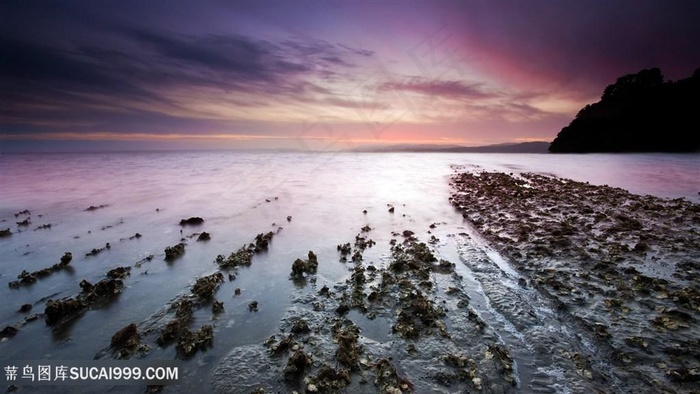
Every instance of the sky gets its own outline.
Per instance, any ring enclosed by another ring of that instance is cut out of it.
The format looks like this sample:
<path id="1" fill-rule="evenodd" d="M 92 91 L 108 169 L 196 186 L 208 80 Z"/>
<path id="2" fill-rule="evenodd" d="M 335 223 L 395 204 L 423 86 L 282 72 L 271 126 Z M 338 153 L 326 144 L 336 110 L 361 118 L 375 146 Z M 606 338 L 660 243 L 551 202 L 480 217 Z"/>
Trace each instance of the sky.
<path id="1" fill-rule="evenodd" d="M 584 105 L 598 101 L 605 87 L 621 76 L 658 66 L 668 81 L 689 77 L 700 65 L 700 1 L 531 0 L 527 1 L 148 1 L 25 1 L 0 2 L 0 150 L 189 149 L 229 148 L 331 150 L 394 144 L 439 144 L 471 146 L 540 140 L 551 141 Z"/>

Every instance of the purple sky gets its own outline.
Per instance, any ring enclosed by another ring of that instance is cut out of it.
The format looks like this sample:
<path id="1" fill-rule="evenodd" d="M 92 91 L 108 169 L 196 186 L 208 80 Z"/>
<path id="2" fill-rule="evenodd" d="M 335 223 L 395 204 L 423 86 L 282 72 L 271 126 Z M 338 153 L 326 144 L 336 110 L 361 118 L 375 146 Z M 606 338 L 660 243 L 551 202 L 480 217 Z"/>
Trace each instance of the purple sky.
<path id="1" fill-rule="evenodd" d="M 583 105 L 597 101 L 605 87 L 621 75 L 659 66 L 667 79 L 676 80 L 690 76 L 700 65 L 700 1 L 426 1 L 422 2 L 172 1 L 12 1 L 0 3 L 0 150 L 111 148 L 117 149 L 250 148 L 341 149 L 374 144 L 415 143 L 474 145 L 552 139 Z"/>

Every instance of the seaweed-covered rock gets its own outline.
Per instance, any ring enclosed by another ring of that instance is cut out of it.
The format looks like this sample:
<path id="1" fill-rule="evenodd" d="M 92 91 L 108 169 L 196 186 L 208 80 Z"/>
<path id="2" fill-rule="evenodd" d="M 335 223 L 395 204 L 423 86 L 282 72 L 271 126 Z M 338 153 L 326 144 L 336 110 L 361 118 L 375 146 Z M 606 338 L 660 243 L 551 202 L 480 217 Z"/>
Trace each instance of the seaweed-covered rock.
<path id="1" fill-rule="evenodd" d="M 379 390 L 379 392 L 386 393 L 397 393 L 412 392 L 413 388 L 410 382 L 400 376 L 397 372 L 395 367 L 390 360 L 383 358 L 376 362 L 376 374 L 375 385 Z"/>
<path id="2" fill-rule="evenodd" d="M 81 283 L 82 293 L 78 296 L 83 299 L 86 303 L 90 304 L 108 299 L 121 292 L 124 288 L 123 280 L 111 278 L 100 280 L 100 281 L 93 285 L 84 279 Z"/>
<path id="3" fill-rule="evenodd" d="M 178 243 L 177 245 L 168 247 L 165 248 L 165 260 L 167 261 L 171 261 L 183 255 L 185 251 L 185 244 L 183 243 Z"/>
<path id="4" fill-rule="evenodd" d="M 72 253 L 68 252 L 65 252 L 63 256 L 61 257 L 59 265 L 61 266 L 65 266 L 69 264 L 72 260 Z"/>
<path id="5" fill-rule="evenodd" d="M 287 364 L 284 369 L 284 374 L 285 380 L 290 381 L 294 381 L 300 379 L 306 369 L 311 366 L 312 362 L 312 358 L 300 349 L 298 349 L 290 357 Z"/>
<path id="6" fill-rule="evenodd" d="M 313 251 L 309 251 L 308 255 L 307 266 L 308 272 L 314 274 L 316 273 L 318 266 L 318 261 L 317 257 Z"/>
<path id="7" fill-rule="evenodd" d="M 212 308 L 212 313 L 216 314 L 220 313 L 224 311 L 224 303 L 220 301 L 216 300 L 212 303 L 211 310 Z"/>
<path id="8" fill-rule="evenodd" d="M 313 251 L 309 251 L 308 256 L 308 260 L 297 259 L 293 262 L 292 267 L 292 271 L 291 275 L 295 278 L 303 278 L 305 274 L 316 274 L 318 266 L 318 261 L 317 257 Z"/>
<path id="9" fill-rule="evenodd" d="M 175 318 L 166 324 L 166 325 L 162 330 L 156 341 L 159 346 L 165 346 L 169 344 L 174 340 L 179 337 L 181 333 L 185 331 L 191 321 L 194 310 L 192 301 L 186 298 L 182 298 L 173 305 L 175 309 Z"/>
<path id="10" fill-rule="evenodd" d="M 290 331 L 295 334 L 299 334 L 306 333 L 310 332 L 310 329 L 306 320 L 304 319 L 299 319 L 294 322 Z"/>
<path id="11" fill-rule="evenodd" d="M 131 267 L 125 266 L 121 266 L 116 268 L 115 268 L 107 272 L 107 277 L 115 279 L 122 279 L 130 275 Z"/>
<path id="12" fill-rule="evenodd" d="M 316 391 L 323 393 L 332 393 L 339 392 L 350 384 L 351 380 L 349 371 L 343 368 L 335 369 L 327 364 L 324 363 L 320 368 L 317 375 L 309 377 L 309 383 L 307 387 L 307 392 L 312 391 L 308 388 L 316 388 Z"/>
<path id="13" fill-rule="evenodd" d="M 42 278 L 47 276 L 68 266 L 72 259 L 72 255 L 70 252 L 66 252 L 61 258 L 59 263 L 54 264 L 53 266 L 49 267 L 36 271 L 30 273 L 24 270 L 17 276 L 18 280 L 9 282 L 8 284 L 10 288 L 18 288 L 22 285 L 28 285 L 36 282 L 37 278 Z"/>
<path id="14" fill-rule="evenodd" d="M 114 334 L 111 339 L 111 345 L 118 353 L 119 358 L 127 358 L 138 349 L 140 341 L 140 336 L 136 324 L 131 323 Z"/>
<path id="15" fill-rule="evenodd" d="M 44 312 L 46 316 L 45 320 L 48 325 L 51 325 L 58 322 L 63 319 L 77 314 L 84 310 L 87 306 L 82 300 L 73 298 L 62 300 L 47 300 L 46 307 Z"/>
<path id="16" fill-rule="evenodd" d="M 211 299 L 218 288 L 220 284 L 224 282 L 224 277 L 222 273 L 218 272 L 208 276 L 202 277 L 197 279 L 192 289 L 192 293 L 201 299 L 206 300 Z"/>
<path id="17" fill-rule="evenodd" d="M 257 253 L 268 250 L 269 244 L 275 234 L 272 231 L 267 233 L 261 233 L 255 236 L 255 243 L 252 248 L 256 254 Z"/>
<path id="18" fill-rule="evenodd" d="M 166 325 L 161 331 L 156 341 L 159 346 L 165 346 L 172 342 L 179 334 L 182 329 L 180 322 L 177 320 L 172 320 L 166 324 Z"/>
<path id="19" fill-rule="evenodd" d="M 215 260 L 218 265 L 222 268 L 234 268 L 240 266 L 247 266 L 251 265 L 254 252 L 250 250 L 245 247 L 241 247 L 238 251 L 231 253 L 227 258 L 222 255 L 218 255 Z"/>
<path id="20" fill-rule="evenodd" d="M 183 330 L 180 334 L 176 346 L 176 350 L 181 357 L 188 358 L 192 356 L 198 350 L 203 350 L 213 342 L 213 326 L 209 325 L 205 325 L 193 332 L 187 329 Z"/>
<path id="21" fill-rule="evenodd" d="M 344 243 L 346 244 L 341 244 L 337 245 L 337 249 L 340 253 L 341 255 L 341 259 L 346 260 L 347 256 L 351 254 L 352 250 L 351 249 L 351 244 L 349 243 Z"/>
<path id="22" fill-rule="evenodd" d="M 338 348 L 335 354 L 337 360 L 342 364 L 352 370 L 359 370 L 359 358 L 360 348 L 358 344 L 359 332 L 359 328 L 353 324 L 348 325 L 350 326 L 337 328 L 334 337 L 338 344 Z"/>

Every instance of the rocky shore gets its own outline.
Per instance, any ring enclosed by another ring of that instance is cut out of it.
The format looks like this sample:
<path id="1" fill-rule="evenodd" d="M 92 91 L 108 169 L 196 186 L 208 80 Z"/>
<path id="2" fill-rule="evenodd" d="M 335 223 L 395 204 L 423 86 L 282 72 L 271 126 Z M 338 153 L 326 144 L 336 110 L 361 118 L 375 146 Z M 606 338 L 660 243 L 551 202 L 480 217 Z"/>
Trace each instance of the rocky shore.
<path id="1" fill-rule="evenodd" d="M 280 323 L 278 332 L 263 343 L 236 348 L 221 362 L 212 375 L 212 389 L 216 392 L 376 393 L 447 392 L 515 392 L 518 383 L 513 359 L 496 334 L 475 312 L 463 287 L 462 277 L 455 272 L 455 265 L 436 256 L 427 245 L 416 238 L 413 231 L 406 230 L 391 241 L 391 256 L 379 265 L 364 261 L 363 252 L 374 244 L 367 234 L 372 230 L 365 226 L 354 242 L 338 245 L 339 261 L 349 265 L 350 276 L 345 282 L 321 286 L 317 283 L 316 270 L 300 270 L 298 265 L 315 261 L 316 255 L 309 251 L 309 261 L 298 259 L 293 263 L 290 279 L 299 284 L 293 303 Z M 351 263 L 344 257 L 353 254 Z"/>
<path id="2" fill-rule="evenodd" d="M 485 172 L 462 172 L 458 170 L 452 178 L 453 193 L 450 200 L 472 226 L 515 267 L 520 276 L 519 286 L 535 288 L 555 303 L 559 319 L 583 327 L 598 350 L 599 355 L 611 369 L 597 372 L 603 375 L 583 374 L 590 379 L 607 378 L 630 383 L 626 390 L 648 392 L 697 392 L 700 388 L 700 328 L 698 321 L 700 306 L 700 206 L 683 199 L 668 200 L 655 197 L 634 195 L 622 189 L 588 184 L 544 175 Z M 589 360 L 575 360 L 583 372 Z"/>
<path id="3" fill-rule="evenodd" d="M 207 216 L 207 231 L 190 232 L 190 226 L 202 226 L 205 219 L 174 214 L 162 220 L 164 238 L 146 228 L 123 229 L 101 248 L 88 253 L 68 253 L 58 248 L 53 263 L 13 267 L 5 292 L 20 296 L 0 334 L 0 346 L 19 347 L 36 332 L 50 332 L 57 348 L 73 343 L 97 359 L 175 359 L 182 362 L 182 381 L 180 385 L 146 387 L 147 392 L 167 392 L 306 393 L 440 393 L 463 392 L 503 393 L 636 392 L 682 393 L 699 391 L 700 332 L 697 323 L 700 295 L 697 277 L 700 266 L 700 206 L 682 199 L 671 200 L 630 194 L 624 190 L 535 174 L 512 174 L 471 171 L 456 167 L 450 190 L 443 182 L 443 198 L 430 197 L 441 210 L 425 211 L 410 200 L 368 201 L 338 215 L 355 217 L 352 227 L 329 226 L 325 237 L 310 235 L 318 223 L 284 205 L 262 229 L 219 243 L 233 223 Z M 174 278 L 181 281 L 137 313 L 121 318 L 115 311 L 139 306 L 144 290 L 153 295 Z M 91 342 L 83 341 L 74 330 L 119 318 Z M 130 264 L 114 257 L 129 241 L 139 260 Z M 35 233 L 14 229 L 5 242 Z M 142 393 L 145 387 L 114 386 L 113 390 Z M 279 198 L 269 198 L 249 209 L 280 204 Z M 97 243 L 74 236 L 84 252 Z M 60 293 L 52 288 L 63 279 L 72 285 Z M 109 213 L 106 205 L 89 210 L 91 216 Z M 46 233 L 62 228 L 59 220 Z"/>

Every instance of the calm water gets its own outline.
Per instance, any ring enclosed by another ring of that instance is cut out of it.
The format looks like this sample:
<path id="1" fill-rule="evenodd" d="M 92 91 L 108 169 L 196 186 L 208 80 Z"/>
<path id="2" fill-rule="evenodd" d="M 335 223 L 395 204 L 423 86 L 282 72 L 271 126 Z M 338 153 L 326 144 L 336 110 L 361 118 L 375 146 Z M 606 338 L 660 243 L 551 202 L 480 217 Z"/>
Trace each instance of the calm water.
<path id="1" fill-rule="evenodd" d="M 33 312 L 43 312 L 46 299 L 77 295 L 82 278 L 96 283 L 110 268 L 133 264 L 149 255 L 156 256 L 125 280 L 127 287 L 117 300 L 100 309 L 91 310 L 61 330 L 53 330 L 40 320 L 24 326 L 15 338 L 0 343 L 0 360 L 27 359 L 90 359 L 108 344 L 112 334 L 126 325 L 149 320 L 192 284 L 195 277 L 214 272 L 216 255 L 227 255 L 250 241 L 259 233 L 284 228 L 274 239 L 270 251 L 255 258 L 253 266 L 242 270 L 237 280 L 224 284 L 217 294 L 227 310 L 217 319 L 214 348 L 188 362 L 192 372 L 183 388 L 206 384 L 208 373 L 233 346 L 260 343 L 276 331 L 296 286 L 288 279 L 291 263 L 313 249 L 319 257 L 319 282 L 333 284 L 349 276 L 348 266 L 338 263 L 336 244 L 351 242 L 364 224 L 378 229 L 371 234 L 378 246 L 367 251 L 364 260 L 381 262 L 386 257 L 392 231 L 427 229 L 431 223 L 445 223 L 433 232 L 442 241 L 435 250 L 444 257 L 459 258 L 459 246 L 445 236 L 463 231 L 462 217 L 448 204 L 451 164 L 473 169 L 546 173 L 594 183 L 621 187 L 635 193 L 700 201 L 700 155 L 639 154 L 635 155 L 555 155 L 382 153 L 157 152 L 139 153 L 0 155 L 0 229 L 10 228 L 14 235 L 0 240 L 0 328 L 21 321 L 25 315 L 16 312 L 23 303 L 34 304 Z M 56 264 L 65 251 L 73 253 L 72 269 L 62 271 L 15 291 L 7 286 L 23 269 L 34 271 Z M 203 230 L 211 233 L 211 241 L 204 243 L 189 238 L 185 255 L 171 264 L 163 262 L 164 248 L 178 243 L 181 238 Z M 202 227 L 179 227 L 180 219 L 198 215 L 206 220 Z M 31 211 L 31 225 L 18 228 L 14 214 L 27 209 Z M 148 358 L 173 358 L 172 345 L 166 349 L 153 348 Z M 246 304 L 253 299 L 260 301 L 260 313 L 249 314 Z M 97 255 L 85 257 L 90 250 L 110 243 L 111 248 Z M 210 319 L 210 314 L 197 314 L 197 327 Z M 397 207 L 394 215 L 387 214 L 387 203 Z M 237 286 L 244 290 L 241 297 L 231 296 Z M 84 211 L 90 206 L 108 205 L 95 211 Z M 423 242 L 428 238 L 424 233 L 416 231 Z M 50 223 L 51 229 L 36 229 Z M 128 239 L 138 232 L 142 238 Z"/>

